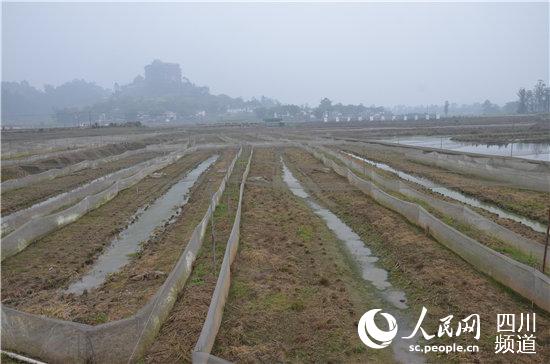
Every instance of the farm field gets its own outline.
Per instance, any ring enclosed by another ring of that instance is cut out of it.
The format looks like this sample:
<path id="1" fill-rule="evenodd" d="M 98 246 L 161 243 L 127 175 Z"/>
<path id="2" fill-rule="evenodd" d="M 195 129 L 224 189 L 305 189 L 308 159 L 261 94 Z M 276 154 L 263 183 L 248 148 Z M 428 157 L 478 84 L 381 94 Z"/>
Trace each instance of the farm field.
<path id="1" fill-rule="evenodd" d="M 541 273 L 550 199 L 550 185 L 544 186 L 545 177 L 550 181 L 550 162 L 505 156 L 491 156 L 385 142 L 379 140 L 414 135 L 443 135 L 461 140 L 488 143 L 517 138 L 540 143 L 546 123 L 532 118 L 515 120 L 504 117 L 455 121 L 433 120 L 405 126 L 403 122 L 355 123 L 290 123 L 279 128 L 246 123 L 163 128 L 118 128 L 3 131 L 1 202 L 3 248 L 1 267 L 2 327 L 3 349 L 46 362 L 141 362 L 154 363 L 199 362 L 205 358 L 235 362 L 493 362 L 498 313 L 536 313 L 536 355 L 499 355 L 502 363 L 545 363 L 550 355 L 550 268 Z M 422 329 L 437 334 L 441 319 L 453 314 L 453 325 L 472 314 L 480 315 L 481 329 L 479 339 L 468 333 L 431 339 L 441 345 L 478 345 L 478 352 L 420 353 L 409 350 L 409 345 L 427 343 L 420 333 L 410 341 L 397 337 L 392 345 L 379 351 L 367 347 L 358 335 L 358 322 L 365 312 L 377 308 L 397 318 L 402 336 L 413 329 L 423 308 L 427 309 Z M 481 166 L 487 165 L 491 168 L 484 176 Z M 77 206 L 84 211 L 74 216 Z"/>
<path id="2" fill-rule="evenodd" d="M 547 213 L 545 208 L 548 196 L 545 192 L 531 191 L 511 186 L 504 182 L 481 178 L 444 169 L 409 160 L 403 153 L 393 152 L 391 148 L 380 149 L 376 148 L 366 148 L 353 146 L 349 147 L 344 146 L 341 150 L 359 157 L 366 158 L 371 161 L 384 163 L 397 170 L 432 181 L 436 184 L 459 192 L 465 195 L 501 208 L 505 210 L 541 223 L 547 221 Z"/>
<path id="3" fill-rule="evenodd" d="M 235 363 L 550 364 L 550 99 L 548 18 L 550 2 L 310 2 L 252 2 L 3 2 L 0 126 L 0 364 L 230 364 Z"/>
<path id="4" fill-rule="evenodd" d="M 95 179 L 161 155 L 159 152 L 148 152 L 144 152 L 115 161 L 106 163 L 95 168 L 81 170 L 71 174 L 31 184 L 31 185 L 2 193 L 2 214 L 8 214 L 40 202 L 48 198 L 75 188 Z"/>

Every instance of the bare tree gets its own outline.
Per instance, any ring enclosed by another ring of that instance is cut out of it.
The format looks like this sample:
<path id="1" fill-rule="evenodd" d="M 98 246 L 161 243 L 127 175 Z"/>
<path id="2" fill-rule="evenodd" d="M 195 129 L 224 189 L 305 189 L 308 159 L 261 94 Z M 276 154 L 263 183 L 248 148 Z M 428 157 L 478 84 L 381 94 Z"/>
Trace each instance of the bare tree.
<path id="1" fill-rule="evenodd" d="M 522 114 L 528 113 L 527 112 L 527 92 L 525 88 L 520 88 L 517 93 L 518 98 L 518 106 L 517 113 Z"/>
<path id="2" fill-rule="evenodd" d="M 527 111 L 528 113 L 532 113 L 536 112 L 536 104 L 533 91 L 531 90 L 527 90 L 526 93 L 526 101 Z"/>
<path id="3" fill-rule="evenodd" d="M 545 108 L 545 90 L 546 86 L 544 82 L 542 80 L 538 80 L 538 81 L 535 85 L 533 90 L 533 94 L 534 100 L 533 99 L 534 108 L 533 112 L 544 112 Z"/>

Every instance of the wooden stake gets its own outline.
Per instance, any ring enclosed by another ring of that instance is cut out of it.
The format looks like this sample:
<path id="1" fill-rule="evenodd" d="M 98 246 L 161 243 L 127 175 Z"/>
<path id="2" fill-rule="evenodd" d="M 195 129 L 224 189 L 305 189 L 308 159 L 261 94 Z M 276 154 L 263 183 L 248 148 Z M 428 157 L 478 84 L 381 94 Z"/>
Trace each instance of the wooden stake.
<path id="1" fill-rule="evenodd" d="M 213 266 L 215 270 L 216 264 L 216 247 L 214 226 L 214 208 L 211 209 L 211 237 L 212 241 L 213 257 Z M 213 207 L 213 196 L 211 200 L 212 207 Z"/>
<path id="2" fill-rule="evenodd" d="M 544 274 L 545 270 L 545 267 L 547 255 L 547 253 L 550 237 L 550 207 L 548 210 L 548 224 L 546 232 L 545 248 L 544 251 L 542 266 L 542 271 Z"/>
<path id="3" fill-rule="evenodd" d="M 364 175 L 367 176 L 367 165 L 366 161 L 363 160 L 362 163 L 363 161 L 364 169 Z M 364 152 L 365 157 L 367 155 L 366 153 L 366 149 Z"/>
<path id="4" fill-rule="evenodd" d="M 228 216 L 230 212 L 229 210 L 230 202 L 230 196 L 229 192 L 227 192 L 227 212 Z M 226 188 L 226 191 L 230 191 L 229 190 L 229 186 L 230 180 L 228 180 Z"/>

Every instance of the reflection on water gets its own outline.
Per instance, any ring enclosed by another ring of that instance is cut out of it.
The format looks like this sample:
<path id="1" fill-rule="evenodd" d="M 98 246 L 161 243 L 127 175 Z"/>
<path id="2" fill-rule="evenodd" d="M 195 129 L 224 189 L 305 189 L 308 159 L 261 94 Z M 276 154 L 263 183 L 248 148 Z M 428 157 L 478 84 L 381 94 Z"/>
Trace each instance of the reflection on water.
<path id="1" fill-rule="evenodd" d="M 283 161 L 283 179 L 293 194 L 305 200 L 314 213 L 322 218 L 331 231 L 336 235 L 339 240 L 343 241 L 360 269 L 362 274 L 362 278 L 369 282 L 374 286 L 381 297 L 398 309 L 402 310 L 407 308 L 406 300 L 406 296 L 404 292 L 393 287 L 388 280 L 388 272 L 375 263 L 380 259 L 373 255 L 371 251 L 354 231 L 329 210 L 322 207 L 313 200 L 305 190 L 287 167 Z M 398 336 L 392 344 L 392 348 L 396 361 L 403 363 L 421 363 L 425 362 L 425 358 L 417 354 L 408 350 L 409 345 L 416 344 L 415 340 L 406 341 Z M 410 332 L 412 327 L 407 317 L 397 311 L 392 313 L 399 321 L 399 325 L 401 332 Z"/>
<path id="2" fill-rule="evenodd" d="M 468 142 L 453 141 L 450 137 L 424 136 L 410 136 L 403 138 L 394 138 L 379 140 L 383 142 L 396 143 L 407 145 L 451 150 L 461 152 L 477 153 L 490 155 L 503 156 L 510 156 L 527 159 L 545 161 L 550 162 L 550 143 L 524 143 L 518 142 L 502 144 L 491 144 Z"/>
<path id="3" fill-rule="evenodd" d="M 156 228 L 174 222 L 176 217 L 181 213 L 183 206 L 187 203 L 189 196 L 188 192 L 203 172 L 217 160 L 218 155 L 214 155 L 201 163 L 150 205 L 136 214 L 137 218 L 111 242 L 111 244 L 97 260 L 90 272 L 85 275 L 82 279 L 70 285 L 66 292 L 70 293 L 81 294 L 86 290 L 100 286 L 109 274 L 116 272 L 129 262 L 129 255 L 139 251 L 142 243 L 148 240 Z"/>
<path id="4" fill-rule="evenodd" d="M 404 292 L 394 289 L 388 279 L 388 275 L 387 271 L 379 267 L 376 263 L 379 259 L 373 255 L 371 251 L 354 231 L 329 210 L 322 207 L 315 202 L 303 188 L 298 180 L 293 176 L 291 172 L 283 162 L 283 179 L 292 192 L 297 196 L 304 199 L 312 210 L 325 221 L 326 225 L 335 233 L 339 240 L 343 241 L 360 268 L 364 279 L 370 282 L 378 289 L 383 292 L 386 299 L 396 307 L 402 309 L 407 308 L 405 295 Z"/>
<path id="5" fill-rule="evenodd" d="M 487 203 L 459 192 L 440 185 L 426 178 L 414 176 L 405 172 L 396 169 L 384 163 L 378 162 L 353 154 L 354 153 L 342 152 L 345 154 L 359 160 L 376 167 L 396 174 L 402 179 L 416 183 L 435 192 L 468 205 L 480 208 L 495 214 L 502 218 L 507 218 L 513 220 L 531 228 L 536 231 L 544 233 L 547 230 L 545 225 L 529 218 L 504 210 L 495 205 Z"/>

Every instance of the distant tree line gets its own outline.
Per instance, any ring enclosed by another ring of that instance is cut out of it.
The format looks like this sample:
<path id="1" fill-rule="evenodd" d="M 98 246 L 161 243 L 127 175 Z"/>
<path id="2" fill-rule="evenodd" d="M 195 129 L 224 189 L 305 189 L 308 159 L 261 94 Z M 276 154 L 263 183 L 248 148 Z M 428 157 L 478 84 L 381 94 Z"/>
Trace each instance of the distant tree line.
<path id="1" fill-rule="evenodd" d="M 518 98 L 517 105 L 517 112 L 520 114 L 524 114 L 541 113 L 550 112 L 550 90 L 542 80 L 539 80 L 531 90 L 530 89 L 520 88 L 517 93 Z"/>
<path id="2" fill-rule="evenodd" d="M 82 80 L 73 80 L 56 87 L 49 85 L 45 85 L 43 90 L 37 89 L 25 81 L 19 82 L 2 82 L 1 88 L 2 110 L 2 122 L 23 125 L 51 122 L 52 115 L 58 110 L 62 110 L 68 107 L 78 108 L 99 102 L 105 99 L 110 95 L 110 91 L 99 86 L 93 83 Z"/>
<path id="3" fill-rule="evenodd" d="M 531 91 L 521 87 L 517 93 L 518 98 L 517 101 L 510 101 L 501 106 L 487 99 L 483 102 L 477 102 L 470 104 L 459 104 L 446 101 L 441 105 L 422 105 L 414 106 L 398 105 L 391 108 L 392 113 L 401 115 L 406 114 L 439 114 L 443 116 L 464 116 L 487 115 L 502 115 L 527 114 L 546 113 L 550 112 L 550 89 L 542 80 L 538 80 Z"/>
<path id="4" fill-rule="evenodd" d="M 447 101 L 440 105 L 423 105 L 415 106 L 399 105 L 389 108 L 373 105 L 368 106 L 337 103 L 324 97 L 317 106 L 285 104 L 264 96 L 245 100 L 239 97 L 235 98 L 222 94 L 212 95 L 208 87 L 198 86 L 182 75 L 180 65 L 156 60 L 144 67 L 144 75 L 139 75 L 131 82 L 125 85 L 114 84 L 113 90 L 105 89 L 93 83 L 82 80 L 74 80 L 58 86 L 45 85 L 43 90 L 36 89 L 27 82 L 2 82 L 2 125 L 37 126 L 47 124 L 68 126 L 91 125 L 99 126 L 137 122 L 143 124 L 162 122 L 197 122 L 259 120 L 281 118 L 287 121 L 351 121 L 388 120 L 396 115 L 421 116 L 425 114 L 442 116 L 520 114 L 549 112 L 550 98 L 549 89 L 541 79 L 531 90 L 520 89 L 517 94 L 519 99 L 500 106 L 489 101 L 461 105 Z"/>
<path id="5" fill-rule="evenodd" d="M 345 121 L 349 118 L 355 121 L 359 118 L 367 118 L 374 115 L 380 116 L 389 113 L 384 107 L 378 107 L 374 105 L 367 107 L 362 104 L 356 105 L 345 105 L 341 103 L 335 103 L 327 98 L 323 98 L 317 107 L 312 107 L 305 105 L 282 104 L 278 103 L 269 107 L 262 107 L 255 109 L 256 116 L 261 119 L 281 117 L 288 121 L 335 121 L 333 120 Z"/>
<path id="6" fill-rule="evenodd" d="M 224 95 L 212 95 L 208 88 L 195 85 L 182 75 L 180 65 L 156 60 L 144 68 L 144 75 L 138 75 L 131 83 L 124 85 L 115 84 L 113 90 L 104 89 L 92 83 L 81 80 L 72 81 L 57 87 L 46 85 L 42 91 L 25 82 L 2 82 L 2 121 L 4 125 L 40 125 L 49 124 L 73 126 L 131 122 L 138 121 L 144 123 L 173 121 L 214 121 L 227 119 L 254 118 L 254 109 L 275 106 L 278 102 L 263 96 L 259 99 L 245 100 Z"/>

